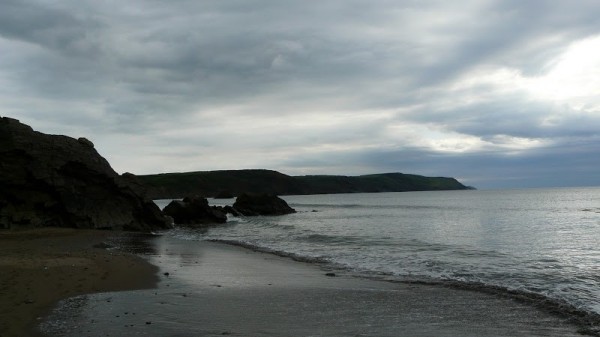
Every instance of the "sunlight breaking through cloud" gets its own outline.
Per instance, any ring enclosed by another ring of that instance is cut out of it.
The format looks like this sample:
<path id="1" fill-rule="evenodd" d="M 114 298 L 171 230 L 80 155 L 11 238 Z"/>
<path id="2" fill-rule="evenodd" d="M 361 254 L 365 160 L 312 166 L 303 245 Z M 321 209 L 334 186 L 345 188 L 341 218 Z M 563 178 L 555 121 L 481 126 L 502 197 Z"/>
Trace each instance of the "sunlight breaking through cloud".
<path id="1" fill-rule="evenodd" d="M 539 99 L 559 103 L 568 104 L 573 110 L 580 110 L 600 112 L 600 58 L 598 54 L 600 47 L 600 34 L 574 43 L 561 55 L 549 63 L 548 70 L 544 76 L 533 78 L 524 79 L 524 87 Z"/>

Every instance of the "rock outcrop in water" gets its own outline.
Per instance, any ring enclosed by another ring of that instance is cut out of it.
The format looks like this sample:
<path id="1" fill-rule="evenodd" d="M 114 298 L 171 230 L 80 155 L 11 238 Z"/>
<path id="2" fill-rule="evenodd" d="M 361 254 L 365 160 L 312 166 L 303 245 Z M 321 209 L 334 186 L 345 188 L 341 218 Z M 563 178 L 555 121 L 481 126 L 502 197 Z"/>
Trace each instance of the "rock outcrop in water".
<path id="1" fill-rule="evenodd" d="M 143 231 L 170 227 L 170 223 L 153 202 L 142 197 L 131 176 L 121 177 L 111 168 L 109 164 L 94 148 L 93 143 L 84 138 L 74 139 L 66 136 L 42 134 L 14 119 L 3 117 L 0 122 L 0 228 L 38 227 L 49 226 L 104 229 L 119 229 Z"/>
<path id="2" fill-rule="evenodd" d="M 173 200 L 163 209 L 163 213 L 168 216 L 172 217 L 175 224 L 184 226 L 201 228 L 221 224 L 227 222 L 227 213 L 234 216 L 281 215 L 295 213 L 295 210 L 288 205 L 284 200 L 276 196 L 264 194 L 259 195 L 241 194 L 236 200 L 233 206 L 210 206 L 206 198 L 196 196 L 192 197 L 186 197 L 182 200 Z"/>
<path id="3" fill-rule="evenodd" d="M 297 212 L 292 208 L 282 199 L 274 195 L 265 194 L 257 195 L 243 194 L 238 196 L 233 206 L 234 209 L 243 215 L 247 216 L 266 215 L 283 215 L 287 214 L 294 213 Z"/>
<path id="4" fill-rule="evenodd" d="M 209 206 L 207 199 L 195 196 L 196 197 L 187 197 L 182 200 L 174 200 L 163 209 L 163 213 L 173 218 L 175 224 L 182 225 L 186 225 L 196 227 L 203 227 L 212 224 L 224 223 L 227 221 L 227 217 L 225 213 L 221 208 L 213 206 L 214 207 Z"/>

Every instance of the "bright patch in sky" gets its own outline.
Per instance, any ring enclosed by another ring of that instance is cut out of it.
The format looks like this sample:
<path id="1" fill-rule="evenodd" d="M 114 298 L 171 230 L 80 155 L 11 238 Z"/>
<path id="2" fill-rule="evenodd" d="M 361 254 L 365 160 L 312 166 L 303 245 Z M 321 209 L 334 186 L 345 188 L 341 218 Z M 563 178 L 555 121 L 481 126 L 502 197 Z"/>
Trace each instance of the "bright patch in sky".
<path id="1" fill-rule="evenodd" d="M 533 78 L 523 79 L 524 86 L 536 97 L 542 100 L 561 102 L 568 104 L 574 109 L 600 112 L 600 34 L 594 37 L 575 42 L 559 57 L 549 63 L 547 72 L 544 76 Z"/>

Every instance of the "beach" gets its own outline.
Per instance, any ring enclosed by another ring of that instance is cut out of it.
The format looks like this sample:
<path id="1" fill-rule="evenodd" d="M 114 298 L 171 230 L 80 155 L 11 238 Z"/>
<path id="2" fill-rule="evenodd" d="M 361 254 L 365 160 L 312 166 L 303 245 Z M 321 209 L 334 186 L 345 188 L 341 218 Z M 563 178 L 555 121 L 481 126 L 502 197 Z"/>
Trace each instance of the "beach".
<path id="1" fill-rule="evenodd" d="M 220 243 L 180 240 L 165 235 L 151 239 L 153 248 L 145 251 L 148 260 L 159 267 L 160 280 L 155 289 L 96 294 L 77 297 L 60 302 L 48 319 L 45 330 L 51 335 L 66 336 L 114 336 L 125 335 L 148 336 L 451 336 L 578 336 L 577 328 L 562 318 L 508 298 L 504 298 L 479 292 L 418 284 L 395 283 L 356 277 L 348 272 L 328 269 L 322 265 L 298 262 L 291 259 Z"/>
<path id="2" fill-rule="evenodd" d="M 154 287 L 157 282 L 157 268 L 138 256 L 109 249 L 105 243 L 107 239 L 128 234 L 118 232 L 49 228 L 17 231 L 0 231 L 0 336 L 4 337 L 41 336 L 37 327 L 44 315 L 61 299 L 88 293 L 127 290 Z"/>

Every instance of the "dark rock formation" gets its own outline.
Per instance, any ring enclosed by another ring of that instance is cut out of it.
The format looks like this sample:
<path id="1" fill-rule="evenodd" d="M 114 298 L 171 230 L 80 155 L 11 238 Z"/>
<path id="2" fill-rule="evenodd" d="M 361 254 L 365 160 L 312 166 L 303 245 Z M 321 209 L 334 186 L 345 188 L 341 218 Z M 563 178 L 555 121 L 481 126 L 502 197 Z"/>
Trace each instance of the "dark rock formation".
<path id="1" fill-rule="evenodd" d="M 233 208 L 243 215 L 249 216 L 262 215 L 282 215 L 297 212 L 292 208 L 282 199 L 274 195 L 265 194 L 257 195 L 243 194 L 238 196 L 233 206 Z"/>
<path id="2" fill-rule="evenodd" d="M 240 213 L 233 208 L 233 207 L 228 205 L 223 207 L 222 206 L 222 211 L 227 214 L 232 214 L 234 216 L 240 216 Z"/>
<path id="3" fill-rule="evenodd" d="M 227 219 L 226 215 L 221 208 L 209 206 L 207 199 L 195 196 L 197 197 L 187 197 L 182 200 L 174 200 L 163 209 L 164 214 L 171 216 L 176 224 L 185 225 L 199 226 L 201 227 L 208 224 L 225 223 Z"/>
<path id="4" fill-rule="evenodd" d="M 221 190 L 223 191 L 219 191 L 214 197 L 216 199 L 230 199 L 235 197 L 235 196 L 231 191 Z"/>
<path id="5" fill-rule="evenodd" d="M 123 178 L 114 171 L 106 160 L 97 153 L 92 142 L 84 138 L 74 139 L 66 136 L 48 135 L 38 132 L 14 119 L 0 117 L 0 228 L 53 226 L 82 228 L 139 230 L 145 231 L 170 227 L 170 224 L 153 202 L 142 197 L 131 184 L 131 177 Z"/>

